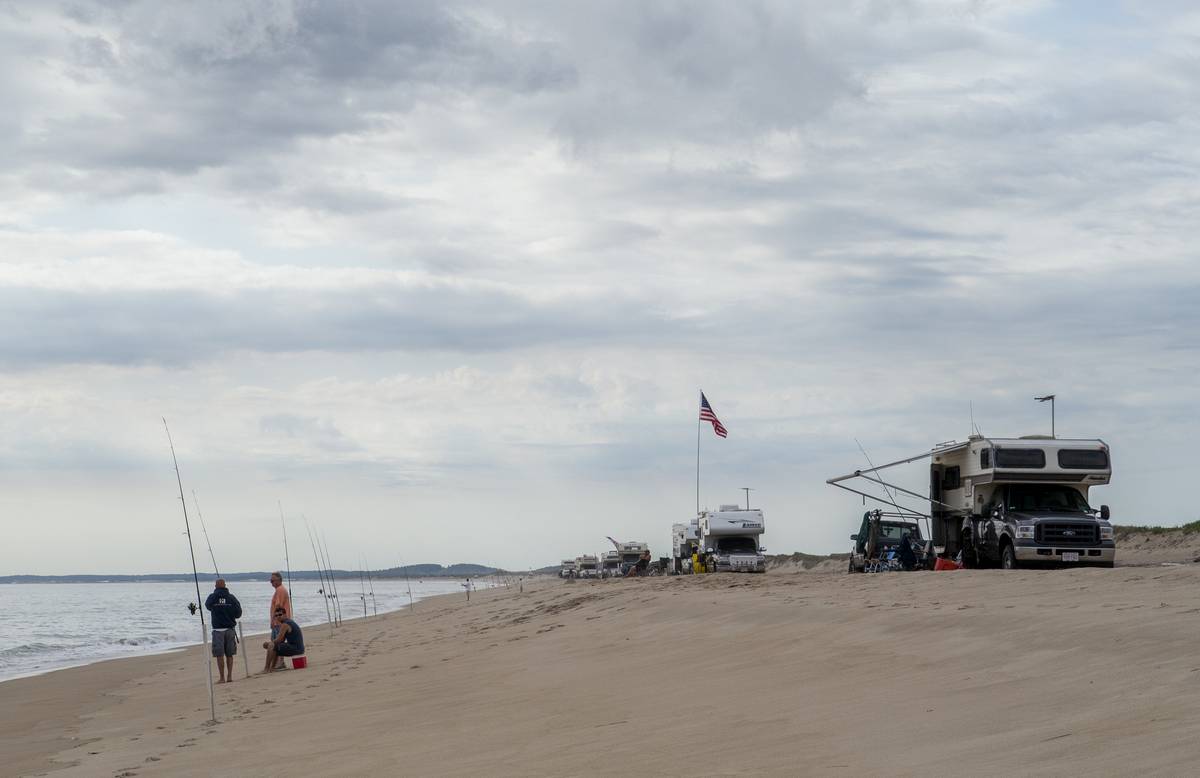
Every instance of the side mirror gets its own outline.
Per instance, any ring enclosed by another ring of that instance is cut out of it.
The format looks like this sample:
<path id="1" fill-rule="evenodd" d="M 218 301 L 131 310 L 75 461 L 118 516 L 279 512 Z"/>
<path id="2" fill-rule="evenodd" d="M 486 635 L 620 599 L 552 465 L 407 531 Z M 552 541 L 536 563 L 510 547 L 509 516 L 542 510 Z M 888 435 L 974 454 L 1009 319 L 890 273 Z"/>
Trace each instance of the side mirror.
<path id="1" fill-rule="evenodd" d="M 765 547 L 759 547 L 759 552 L 761 553 L 765 553 L 766 551 Z"/>
<path id="2" fill-rule="evenodd" d="M 1101 505 L 1100 511 L 1100 515 L 1101 519 L 1105 521 L 1109 521 L 1111 516 L 1111 512 L 1108 505 Z"/>
<path id="3" fill-rule="evenodd" d="M 851 534 L 850 537 L 851 540 L 856 541 L 858 540 L 858 534 Z"/>

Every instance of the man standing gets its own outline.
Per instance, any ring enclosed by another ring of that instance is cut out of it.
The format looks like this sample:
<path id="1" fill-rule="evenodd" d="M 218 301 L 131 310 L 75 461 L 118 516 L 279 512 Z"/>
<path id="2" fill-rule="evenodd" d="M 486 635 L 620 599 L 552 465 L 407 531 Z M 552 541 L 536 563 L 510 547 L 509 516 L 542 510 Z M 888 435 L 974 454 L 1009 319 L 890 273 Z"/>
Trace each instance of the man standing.
<path id="1" fill-rule="evenodd" d="M 233 659 L 237 651 L 236 622 L 242 615 L 242 609 L 239 600 L 228 591 L 224 578 L 217 578 L 213 593 L 206 599 L 205 606 L 212 614 L 212 656 L 217 659 L 220 676 L 218 683 L 232 682 Z"/>
<path id="2" fill-rule="evenodd" d="M 267 651 L 264 672 L 268 673 L 283 668 L 283 657 L 291 657 L 300 656 L 305 653 L 302 631 L 298 624 L 286 615 L 281 607 L 272 614 L 279 623 L 277 630 L 273 635 L 272 640 L 264 642 L 263 646 Z"/>
<path id="3" fill-rule="evenodd" d="M 283 584 L 283 578 L 280 572 L 276 571 L 271 574 L 270 581 L 275 590 L 271 600 L 270 611 L 270 621 L 272 641 L 277 637 L 281 620 L 277 615 L 278 611 L 282 610 L 285 618 L 290 619 L 294 616 L 289 592 Z M 277 664 L 277 669 L 283 669 L 283 661 L 281 657 Z"/>

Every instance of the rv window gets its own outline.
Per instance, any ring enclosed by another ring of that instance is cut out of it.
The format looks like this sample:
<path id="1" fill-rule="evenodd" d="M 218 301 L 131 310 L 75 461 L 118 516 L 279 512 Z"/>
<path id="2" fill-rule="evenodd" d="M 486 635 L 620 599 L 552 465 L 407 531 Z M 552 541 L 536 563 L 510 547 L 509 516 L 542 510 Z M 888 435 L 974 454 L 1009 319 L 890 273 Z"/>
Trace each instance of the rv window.
<path id="1" fill-rule="evenodd" d="M 983 469 L 989 469 L 992 467 L 991 460 L 991 448 L 986 448 L 980 451 L 980 467 Z"/>
<path id="2" fill-rule="evenodd" d="M 995 467 L 1000 468 L 1020 468 L 1039 469 L 1045 467 L 1045 452 L 1041 449 L 1009 448 L 997 448 L 995 452 Z"/>
<path id="3" fill-rule="evenodd" d="M 1058 451 L 1058 463 L 1060 468 L 1067 469 L 1100 470 L 1108 469 L 1109 464 L 1107 452 L 1103 450 L 1071 449 L 1063 449 Z"/>
<path id="4" fill-rule="evenodd" d="M 961 485 L 960 480 L 960 467 L 954 466 L 945 469 L 943 477 L 943 490 L 959 489 Z"/>

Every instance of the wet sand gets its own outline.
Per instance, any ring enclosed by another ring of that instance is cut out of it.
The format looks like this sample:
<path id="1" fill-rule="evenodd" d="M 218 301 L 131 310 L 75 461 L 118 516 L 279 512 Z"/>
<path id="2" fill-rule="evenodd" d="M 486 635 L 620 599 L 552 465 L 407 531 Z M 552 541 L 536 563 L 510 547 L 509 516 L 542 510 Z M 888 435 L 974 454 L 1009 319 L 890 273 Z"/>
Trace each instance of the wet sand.
<path id="1" fill-rule="evenodd" d="M 1200 729 L 1199 565 L 1051 571 L 976 571 L 867 575 L 785 573 L 585 582 L 542 581 L 532 587 L 435 598 L 418 604 L 416 610 L 348 623 L 333 636 L 322 626 L 307 627 L 309 668 L 246 680 L 238 657 L 236 683 L 217 689 L 219 724 L 211 724 L 199 650 L 116 661 L 0 684 L 0 774 L 116 776 L 195 775 L 579 775 L 622 770 L 704 775 L 743 773 L 846 775 L 1192 774 Z"/>

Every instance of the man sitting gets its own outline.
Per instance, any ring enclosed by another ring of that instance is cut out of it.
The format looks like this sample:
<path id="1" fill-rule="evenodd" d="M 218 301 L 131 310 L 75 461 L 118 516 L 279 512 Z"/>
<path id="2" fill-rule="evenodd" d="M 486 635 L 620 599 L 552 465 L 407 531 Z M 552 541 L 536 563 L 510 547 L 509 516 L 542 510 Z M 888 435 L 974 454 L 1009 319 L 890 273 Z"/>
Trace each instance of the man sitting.
<path id="1" fill-rule="evenodd" d="M 276 669 L 275 665 L 277 660 L 283 657 L 296 657 L 305 653 L 302 631 L 296 622 L 286 616 L 286 611 L 280 607 L 275 610 L 274 615 L 278 623 L 278 631 L 274 638 L 265 642 L 263 646 L 267 651 L 264 672 L 271 672 Z"/>
<path id="2" fill-rule="evenodd" d="M 647 550 L 643 551 L 638 561 L 628 569 L 626 576 L 642 576 L 647 575 L 651 559 L 651 553 Z"/>

